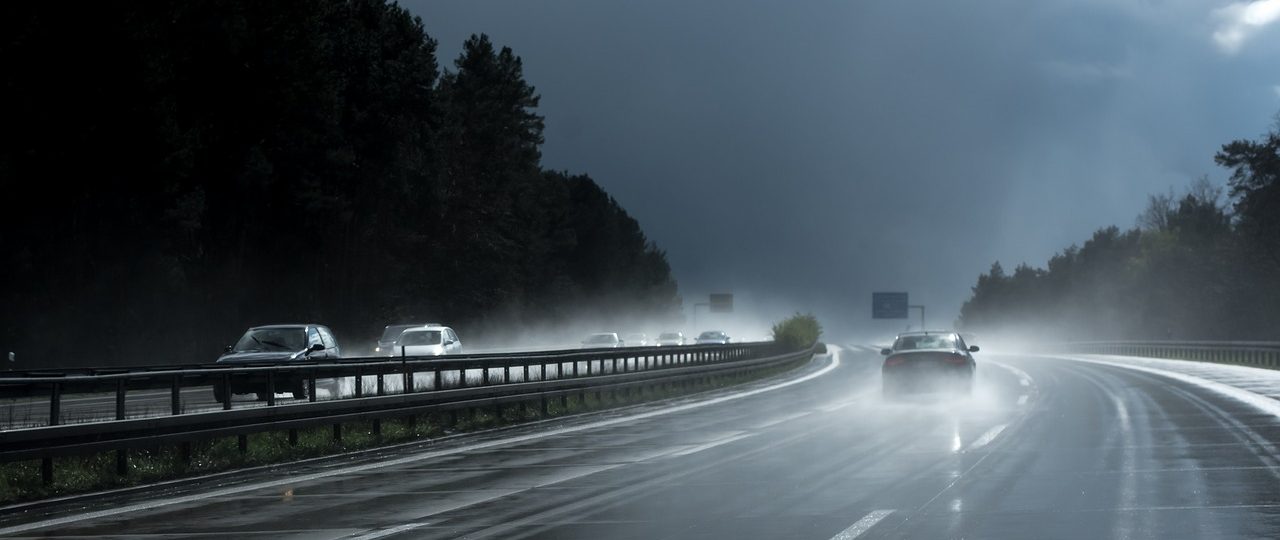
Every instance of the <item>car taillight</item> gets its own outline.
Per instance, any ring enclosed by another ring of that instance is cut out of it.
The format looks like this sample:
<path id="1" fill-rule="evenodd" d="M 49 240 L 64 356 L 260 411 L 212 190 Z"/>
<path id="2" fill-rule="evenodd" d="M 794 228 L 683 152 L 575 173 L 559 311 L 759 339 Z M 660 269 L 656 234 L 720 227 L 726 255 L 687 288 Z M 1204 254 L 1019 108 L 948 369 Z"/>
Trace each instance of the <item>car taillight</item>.
<path id="1" fill-rule="evenodd" d="M 905 363 L 905 358 L 898 356 L 893 356 L 885 359 L 884 367 L 896 366 Z"/>
<path id="2" fill-rule="evenodd" d="M 951 354 L 944 359 L 946 363 L 957 365 L 967 364 L 967 359 L 963 355 L 957 354 Z"/>

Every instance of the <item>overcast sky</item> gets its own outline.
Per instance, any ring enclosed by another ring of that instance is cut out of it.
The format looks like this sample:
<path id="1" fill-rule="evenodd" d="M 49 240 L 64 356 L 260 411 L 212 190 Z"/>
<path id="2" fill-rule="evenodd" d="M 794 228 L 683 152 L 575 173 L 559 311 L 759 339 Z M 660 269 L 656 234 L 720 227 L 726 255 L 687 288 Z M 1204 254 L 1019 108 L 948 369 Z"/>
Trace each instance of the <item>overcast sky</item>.
<path id="1" fill-rule="evenodd" d="M 546 121 L 544 166 L 590 174 L 638 220 L 650 238 L 666 250 L 687 305 L 711 291 L 735 292 L 741 303 L 772 311 L 805 309 L 819 313 L 833 335 L 855 330 L 900 330 L 905 323 L 870 321 L 870 292 L 899 289 L 929 307 L 930 326 L 950 326 L 978 275 L 998 259 L 1008 270 L 1021 261 L 1042 267 L 1049 256 L 1108 224 L 1130 227 L 1152 193 L 1181 189 L 1202 174 L 1221 184 L 1227 176 L 1211 162 L 1217 147 L 1235 138 L 1254 138 L 1273 125 L 1280 101 L 1280 0 L 1235 3 L 1221 0 L 956 0 L 787 2 L 413 1 L 404 2 L 440 43 L 441 64 L 450 68 L 468 34 L 485 33 L 523 58 L 526 78 L 540 91 Z"/>

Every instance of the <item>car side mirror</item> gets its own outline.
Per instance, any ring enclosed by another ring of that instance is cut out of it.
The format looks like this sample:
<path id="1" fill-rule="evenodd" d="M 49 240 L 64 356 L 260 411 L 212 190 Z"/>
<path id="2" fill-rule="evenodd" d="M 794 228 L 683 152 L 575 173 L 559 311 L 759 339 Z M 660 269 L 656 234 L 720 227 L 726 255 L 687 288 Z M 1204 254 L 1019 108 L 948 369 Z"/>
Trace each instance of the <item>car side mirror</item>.
<path id="1" fill-rule="evenodd" d="M 886 356 L 891 354 L 892 350 L 888 348 L 884 348 L 880 350 L 880 354 Z"/>
<path id="2" fill-rule="evenodd" d="M 224 348 L 224 352 L 225 352 L 229 353 L 233 351 L 233 346 L 231 345 L 229 345 Z"/>
<path id="3" fill-rule="evenodd" d="M 968 347 L 968 351 L 971 352 L 979 352 L 979 347 L 975 345 Z"/>
<path id="4" fill-rule="evenodd" d="M 451 345 L 455 343 L 455 341 L 453 340 L 446 340 L 444 343 L 444 345 Z"/>
<path id="5" fill-rule="evenodd" d="M 311 345 L 308 350 L 310 352 L 317 352 L 322 351 L 325 349 L 324 345 L 317 343 Z"/>

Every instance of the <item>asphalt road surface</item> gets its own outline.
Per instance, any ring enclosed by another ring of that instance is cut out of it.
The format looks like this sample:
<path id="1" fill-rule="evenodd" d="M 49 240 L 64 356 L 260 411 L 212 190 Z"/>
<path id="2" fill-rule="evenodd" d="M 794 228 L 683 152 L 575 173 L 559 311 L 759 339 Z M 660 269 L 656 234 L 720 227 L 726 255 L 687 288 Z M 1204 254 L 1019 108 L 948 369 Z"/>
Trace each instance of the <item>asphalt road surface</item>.
<path id="1" fill-rule="evenodd" d="M 16 537 L 223 538 L 780 538 L 1260 538 L 1280 536 L 1280 417 L 1197 385 L 1123 367 L 1050 358 L 978 355 L 979 379 L 973 398 L 932 397 L 887 404 L 879 400 L 878 354 L 852 346 L 797 373 L 730 392 L 467 437 L 367 456 L 244 473 L 86 503 L 48 505 L 0 516 L 0 534 Z"/>

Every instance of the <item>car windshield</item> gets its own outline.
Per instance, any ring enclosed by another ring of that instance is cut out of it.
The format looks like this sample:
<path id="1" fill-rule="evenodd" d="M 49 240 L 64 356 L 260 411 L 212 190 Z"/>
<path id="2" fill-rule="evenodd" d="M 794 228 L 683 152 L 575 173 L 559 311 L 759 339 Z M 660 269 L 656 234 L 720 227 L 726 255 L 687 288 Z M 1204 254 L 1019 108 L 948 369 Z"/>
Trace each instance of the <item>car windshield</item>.
<path id="1" fill-rule="evenodd" d="M 430 330 L 428 331 L 406 331 L 399 336 L 398 345 L 405 346 L 438 345 L 441 343 L 442 332 L 438 330 Z"/>
<path id="2" fill-rule="evenodd" d="M 242 336 L 233 349 L 238 352 L 261 351 L 298 351 L 306 348 L 307 340 L 304 327 L 290 327 L 288 328 L 263 328 L 251 329 Z"/>
<path id="3" fill-rule="evenodd" d="M 679 334 L 673 333 L 664 333 L 659 336 L 659 339 L 667 340 L 670 339 L 679 339 Z"/>
<path id="4" fill-rule="evenodd" d="M 715 338 L 719 337 L 719 332 L 711 331 L 707 331 L 700 334 L 699 338 Z"/>
<path id="5" fill-rule="evenodd" d="M 894 350 L 940 349 L 954 348 L 957 346 L 955 336 L 951 334 L 937 334 L 932 335 L 900 336 L 894 346 Z"/>
<path id="6" fill-rule="evenodd" d="M 613 343 L 616 339 L 613 334 L 597 334 L 589 337 L 586 341 L 588 343 Z"/>
<path id="7" fill-rule="evenodd" d="M 386 327 L 380 339 L 381 342 L 392 342 L 397 340 L 397 339 L 405 329 L 414 327 L 419 325 L 392 325 Z"/>

